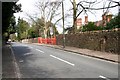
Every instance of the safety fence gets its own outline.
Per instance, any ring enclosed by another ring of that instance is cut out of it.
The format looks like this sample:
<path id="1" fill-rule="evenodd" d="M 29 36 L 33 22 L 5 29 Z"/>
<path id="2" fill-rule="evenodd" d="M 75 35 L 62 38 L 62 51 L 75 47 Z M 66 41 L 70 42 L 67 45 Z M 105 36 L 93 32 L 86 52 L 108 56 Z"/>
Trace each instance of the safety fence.
<path id="1" fill-rule="evenodd" d="M 39 37 L 37 38 L 25 39 L 22 40 L 23 43 L 34 43 L 47 44 L 56 45 L 56 37 L 52 38 L 45 38 Z"/>
<path id="2" fill-rule="evenodd" d="M 56 37 L 52 38 L 46 38 L 38 37 L 38 43 L 47 44 L 49 44 L 56 45 Z"/>

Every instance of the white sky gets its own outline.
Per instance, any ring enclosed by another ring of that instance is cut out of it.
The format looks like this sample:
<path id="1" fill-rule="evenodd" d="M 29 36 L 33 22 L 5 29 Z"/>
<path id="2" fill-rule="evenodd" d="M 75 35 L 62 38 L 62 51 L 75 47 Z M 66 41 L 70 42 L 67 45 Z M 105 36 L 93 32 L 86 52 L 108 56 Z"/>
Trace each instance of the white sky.
<path id="1" fill-rule="evenodd" d="M 35 3 L 41 0 L 20 0 L 17 2 L 22 4 L 22 10 L 23 12 L 16 13 L 14 14 L 16 17 L 17 20 L 19 16 L 20 17 L 24 19 L 29 22 L 30 21 L 26 18 L 28 18 L 26 14 L 27 13 L 31 15 L 37 15 L 37 17 L 40 17 L 39 10 L 36 8 Z M 101 11 L 95 11 L 94 13 L 94 11 L 92 12 L 96 15 L 94 15 L 90 13 L 88 13 L 88 20 L 91 21 L 97 21 L 102 19 L 102 17 L 101 17 L 103 13 L 102 9 Z M 65 13 L 69 12 L 65 10 L 69 10 L 71 6 L 71 2 L 70 4 L 69 0 L 64 0 Z M 115 15 L 117 12 L 118 14 L 118 8 L 116 7 L 117 8 L 110 9 L 110 12 Z M 66 20 L 70 22 L 71 22 L 71 23 L 67 24 L 69 23 L 64 23 L 68 25 L 72 25 L 72 23 L 73 19 L 72 21 L 72 18 L 68 18 L 70 19 L 64 19 Z M 62 26 L 57 26 L 57 28 L 60 34 L 62 31 Z M 84 16 L 86 15 L 82 14 L 78 17 L 83 19 L 82 20 L 84 23 Z M 102 4 L 98 4 L 100 5 L 94 6 L 97 7 L 102 7 Z M 92 1 L 96 1 L 94 0 L 89 0 Z M 59 24 L 62 25 L 62 23 Z M 75 0 L 78 1 L 80 0 Z M 117 1 L 119 0 L 115 0 Z M 66 25 L 65 27 L 67 27 Z"/>

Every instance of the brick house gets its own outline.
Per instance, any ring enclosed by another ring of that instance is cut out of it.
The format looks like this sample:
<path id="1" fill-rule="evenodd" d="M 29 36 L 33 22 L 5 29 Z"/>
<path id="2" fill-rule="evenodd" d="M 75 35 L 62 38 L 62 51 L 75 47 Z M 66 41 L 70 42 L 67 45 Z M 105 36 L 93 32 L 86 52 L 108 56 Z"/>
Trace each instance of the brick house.
<path id="1" fill-rule="evenodd" d="M 111 18 L 112 20 L 112 14 L 109 12 L 107 12 L 102 15 L 102 20 L 98 21 L 95 22 L 95 25 L 98 26 L 106 26 L 107 23 L 110 22 Z"/>
<path id="2" fill-rule="evenodd" d="M 83 24 L 82 23 L 82 18 L 79 18 L 76 20 L 77 28 L 78 29 L 82 28 Z M 85 16 L 84 26 L 86 24 L 88 24 L 88 16 Z"/>

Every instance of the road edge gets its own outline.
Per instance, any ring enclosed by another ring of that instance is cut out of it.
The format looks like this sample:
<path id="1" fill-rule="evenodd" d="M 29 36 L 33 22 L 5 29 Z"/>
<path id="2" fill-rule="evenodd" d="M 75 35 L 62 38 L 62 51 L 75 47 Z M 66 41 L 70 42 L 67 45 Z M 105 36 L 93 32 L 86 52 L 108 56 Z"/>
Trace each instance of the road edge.
<path id="1" fill-rule="evenodd" d="M 15 59 L 14 51 L 13 51 L 11 43 L 10 42 L 10 47 L 13 58 L 13 62 L 15 65 L 15 70 L 14 70 L 17 78 L 21 78 L 20 70 L 18 65 L 17 62 L 16 57 Z"/>
<path id="2" fill-rule="evenodd" d="M 104 60 L 116 63 L 120 63 L 120 61 L 117 61 L 113 60 L 100 57 L 92 55 L 85 54 L 78 52 L 73 51 L 62 48 L 59 48 L 51 46 L 46 45 L 42 45 L 40 46 L 45 46 L 50 47 L 56 49 L 62 50 L 70 52 L 72 52 L 83 55 L 90 57 L 92 57 Z M 38 45 L 39 45 L 39 44 L 38 43 Z"/>

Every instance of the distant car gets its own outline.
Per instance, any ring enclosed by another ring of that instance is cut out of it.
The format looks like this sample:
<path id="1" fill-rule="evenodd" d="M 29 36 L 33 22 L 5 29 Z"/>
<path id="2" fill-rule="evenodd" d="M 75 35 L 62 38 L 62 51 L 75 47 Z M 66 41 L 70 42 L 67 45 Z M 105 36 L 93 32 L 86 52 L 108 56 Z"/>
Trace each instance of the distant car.
<path id="1" fill-rule="evenodd" d="M 11 39 L 8 39 L 7 43 L 11 43 Z"/>

